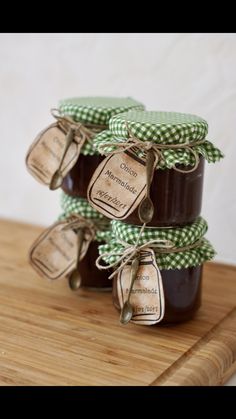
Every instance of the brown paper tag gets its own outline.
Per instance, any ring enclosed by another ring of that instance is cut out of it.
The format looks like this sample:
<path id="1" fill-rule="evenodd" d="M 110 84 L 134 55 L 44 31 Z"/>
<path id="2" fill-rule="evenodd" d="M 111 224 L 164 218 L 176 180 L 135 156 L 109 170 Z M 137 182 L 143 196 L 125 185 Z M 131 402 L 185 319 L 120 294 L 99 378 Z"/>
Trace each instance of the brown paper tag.
<path id="1" fill-rule="evenodd" d="M 157 267 L 154 251 L 149 248 L 140 252 L 140 263 L 136 279 L 131 293 L 130 302 L 133 308 L 133 316 L 131 320 L 134 323 L 142 325 L 151 325 L 160 322 L 164 316 L 165 306 L 164 294 L 162 280 L 159 269 Z M 130 281 L 131 261 L 118 273 L 117 282 L 117 289 L 120 307 L 122 308 L 127 298 L 130 286 Z"/>
<path id="2" fill-rule="evenodd" d="M 65 141 L 66 133 L 60 125 L 56 122 L 48 127 L 39 134 L 31 146 L 26 157 L 26 164 L 27 168 L 34 178 L 45 185 L 49 185 L 54 174 L 58 168 L 62 157 L 65 146 Z M 78 159 L 81 149 L 85 140 L 77 136 L 71 144 L 63 161 L 62 170 L 61 168 L 63 179 L 75 164 Z"/>
<path id="3" fill-rule="evenodd" d="M 33 244 L 29 252 L 29 256 L 30 262 L 34 269 L 42 276 L 52 280 L 59 279 L 66 276 L 76 268 L 78 244 L 77 239 L 77 235 L 75 231 L 71 229 L 62 230 L 64 227 L 69 225 L 67 220 L 61 221 L 54 224 L 42 233 Z M 85 234 L 80 255 L 80 261 L 84 257 L 91 241 Z"/>
<path id="4" fill-rule="evenodd" d="M 146 176 L 146 169 L 145 162 L 128 151 L 114 154 L 107 157 L 103 160 L 94 173 L 88 187 L 88 199 L 90 204 L 101 213 L 110 218 L 118 220 L 127 218 L 129 214 L 133 212 L 145 196 Z"/>

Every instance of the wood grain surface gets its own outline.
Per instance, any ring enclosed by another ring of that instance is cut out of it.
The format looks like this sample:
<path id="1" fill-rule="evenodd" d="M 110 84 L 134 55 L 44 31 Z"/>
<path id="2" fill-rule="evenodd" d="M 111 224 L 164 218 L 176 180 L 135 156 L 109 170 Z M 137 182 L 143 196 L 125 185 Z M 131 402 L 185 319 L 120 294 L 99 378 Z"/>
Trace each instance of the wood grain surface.
<path id="1" fill-rule="evenodd" d="M 132 325 L 120 326 L 117 313 L 112 304 L 110 293 L 81 290 L 77 293 L 72 293 L 68 287 L 66 280 L 51 282 L 39 277 L 28 264 L 28 249 L 43 228 L 37 227 L 1 219 L 0 227 L 0 385 L 136 385 L 154 386 L 181 385 L 219 385 L 225 382 L 236 369 L 236 268 L 231 266 L 209 263 L 205 265 L 203 280 L 203 303 L 195 319 L 177 326 L 149 327 Z"/>

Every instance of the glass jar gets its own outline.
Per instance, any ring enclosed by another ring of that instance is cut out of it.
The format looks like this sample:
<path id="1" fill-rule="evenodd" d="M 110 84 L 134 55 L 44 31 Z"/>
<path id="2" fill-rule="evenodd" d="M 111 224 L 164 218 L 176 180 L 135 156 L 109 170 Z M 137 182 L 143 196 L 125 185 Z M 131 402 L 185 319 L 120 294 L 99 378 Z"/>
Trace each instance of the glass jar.
<path id="1" fill-rule="evenodd" d="M 153 175 L 150 188 L 150 195 L 154 208 L 153 218 L 148 222 L 148 226 L 160 227 L 165 226 L 182 226 L 194 222 L 201 213 L 205 161 L 214 162 L 223 157 L 222 153 L 211 143 L 205 139 L 208 131 L 208 125 L 205 120 L 195 115 L 170 112 L 163 112 L 132 110 L 112 117 L 109 122 L 109 129 L 96 137 L 94 143 L 98 150 L 105 155 L 118 155 L 128 149 L 126 156 L 127 166 L 124 171 L 123 162 L 118 169 L 107 165 L 111 174 L 103 187 L 108 193 L 109 197 L 118 197 L 118 202 L 131 206 L 126 208 L 133 208 L 138 198 L 133 192 L 137 187 L 139 195 L 144 192 L 139 185 L 147 185 L 147 180 L 143 178 L 145 171 L 139 174 L 135 161 L 142 159 L 142 165 L 147 163 L 147 150 L 151 150 L 156 159 L 152 164 Z M 96 206 L 96 202 L 91 199 L 91 190 L 88 190 L 88 196 L 92 205 L 99 211 L 99 207 L 103 209 L 103 214 L 110 218 L 137 225 L 142 225 L 138 213 L 139 205 L 127 216 L 122 213 L 119 217 L 119 208 L 115 207 L 116 212 L 109 213 L 106 209 L 106 198 Z M 128 183 L 130 188 L 124 192 L 129 195 L 127 200 L 122 201 L 122 183 Z M 136 155 L 132 158 L 127 157 L 130 152 Z M 101 188 L 101 181 L 98 187 Z"/>
<path id="2" fill-rule="evenodd" d="M 132 321 L 137 324 L 156 325 L 186 321 L 192 318 L 201 304 L 201 296 L 202 274 L 204 263 L 214 257 L 215 251 L 211 244 L 205 237 L 208 227 L 207 222 L 199 216 L 195 222 L 181 227 L 170 228 L 162 227 L 142 227 L 125 223 L 120 221 L 111 220 L 111 232 L 104 245 L 99 246 L 99 258 L 97 262 L 101 269 L 113 269 L 113 287 L 112 292 L 114 305 L 119 311 L 123 306 L 131 293 L 129 302 L 133 308 Z M 134 282 L 131 289 L 132 279 L 132 268 L 136 270 Z M 138 266 L 131 262 L 138 257 Z"/>

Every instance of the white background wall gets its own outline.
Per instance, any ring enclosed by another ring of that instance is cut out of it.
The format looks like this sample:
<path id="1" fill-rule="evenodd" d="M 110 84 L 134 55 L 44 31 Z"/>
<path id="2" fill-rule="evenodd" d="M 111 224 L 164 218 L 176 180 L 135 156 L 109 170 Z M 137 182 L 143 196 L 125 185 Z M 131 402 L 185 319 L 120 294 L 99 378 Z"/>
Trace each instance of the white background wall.
<path id="1" fill-rule="evenodd" d="M 93 95 L 132 96 L 146 104 L 147 109 L 174 111 L 198 114 L 209 122 L 209 139 L 225 152 L 227 158 L 214 165 L 207 165 L 205 175 L 203 215 L 209 222 L 208 238 L 212 241 L 218 252 L 217 261 L 236 264 L 236 187 L 236 34 L 230 34 L 29 34 L 0 34 L 0 115 L 1 137 L 0 164 L 0 216 L 40 224 L 49 225 L 59 214 L 59 191 L 52 192 L 35 181 L 26 170 L 24 160 L 28 147 L 38 132 L 51 122 L 49 109 L 56 106 L 58 99 L 74 96 Z"/>

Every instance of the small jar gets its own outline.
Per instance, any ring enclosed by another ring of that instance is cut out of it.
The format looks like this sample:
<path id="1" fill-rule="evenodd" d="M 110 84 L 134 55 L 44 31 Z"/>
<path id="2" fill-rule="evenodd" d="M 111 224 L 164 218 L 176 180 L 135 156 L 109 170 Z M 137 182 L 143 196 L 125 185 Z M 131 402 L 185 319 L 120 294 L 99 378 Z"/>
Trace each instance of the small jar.
<path id="1" fill-rule="evenodd" d="M 154 171 L 150 189 L 150 195 L 154 208 L 154 215 L 148 226 L 181 226 L 194 222 L 201 213 L 204 171 L 204 161 L 214 162 L 223 157 L 222 153 L 211 143 L 205 139 L 208 129 L 208 123 L 203 119 L 194 115 L 169 112 L 163 112 L 131 110 L 112 117 L 109 122 L 109 129 L 96 137 L 94 143 L 98 150 L 106 155 L 125 150 L 133 140 L 135 148 L 128 149 L 145 162 L 146 156 L 145 145 L 149 145 L 158 159 Z M 138 213 L 138 206 L 126 218 L 118 218 L 125 222 L 137 225 L 142 225 Z M 139 180 L 138 173 L 134 180 L 133 170 L 126 170 L 126 179 L 132 186 Z M 125 143 L 123 149 L 120 143 Z M 112 182 L 109 190 L 112 191 Z M 110 147 L 108 142 L 113 143 Z"/>
<path id="2" fill-rule="evenodd" d="M 132 98 L 92 97 L 80 97 L 76 98 L 71 98 L 63 100 L 59 103 L 59 109 L 62 115 L 70 116 L 75 122 L 80 122 L 84 125 L 89 127 L 95 124 L 100 131 L 105 130 L 108 126 L 109 119 L 114 115 L 132 109 L 144 109 L 143 105 Z M 93 143 L 96 137 L 96 134 L 90 141 L 85 143 L 81 150 L 79 158 L 74 166 L 65 177 L 62 184 L 63 191 L 69 195 L 74 196 L 78 196 L 83 198 L 87 198 L 87 190 L 90 179 L 95 170 L 103 158 L 96 150 Z"/>
<path id="3" fill-rule="evenodd" d="M 111 236 L 108 243 L 99 246 L 99 254 L 107 265 L 114 264 L 114 271 L 120 266 L 115 264 L 119 257 L 123 255 L 127 250 L 127 248 L 136 244 L 139 236 L 139 241 L 138 246 L 144 246 L 143 250 L 153 249 L 156 264 L 160 271 L 164 294 L 164 316 L 156 325 L 171 323 L 177 323 L 191 319 L 199 308 L 201 304 L 202 271 L 204 262 L 213 258 L 215 254 L 213 247 L 204 236 L 208 227 L 206 221 L 200 216 L 194 223 L 178 228 L 162 228 L 146 227 L 140 236 L 140 227 L 131 225 L 118 221 L 111 221 Z M 121 300 L 118 295 L 118 280 L 121 282 L 116 274 L 113 279 L 113 289 L 112 293 L 114 306 L 120 311 L 121 307 Z M 134 282 L 133 288 L 131 292 L 130 302 L 132 306 L 132 292 L 136 295 L 141 295 L 145 290 L 146 284 L 137 289 Z M 129 288 L 127 282 L 121 293 L 124 303 Z M 151 301 L 148 292 L 145 302 L 151 305 Z M 168 248 L 163 249 L 165 242 L 168 243 Z M 140 300 L 139 305 L 141 308 L 143 300 Z M 126 261 L 123 258 L 120 263 Z M 156 247 L 154 246 L 158 243 L 161 243 Z"/>
<path id="4" fill-rule="evenodd" d="M 61 206 L 63 213 L 59 218 L 63 219 L 73 214 L 77 214 L 93 223 L 97 226 L 96 235 L 95 239 L 90 243 L 86 254 L 79 263 L 78 270 L 81 276 L 81 286 L 97 290 L 105 291 L 107 290 L 111 291 L 112 284 L 108 277 L 108 273 L 97 269 L 95 262 L 98 256 L 98 246 L 104 244 L 106 239 L 111 236 L 109 230 L 110 224 L 109 220 L 104 217 L 91 207 L 85 199 L 72 197 L 62 192 L 61 199 Z M 99 231 L 99 225 L 101 229 Z"/>

